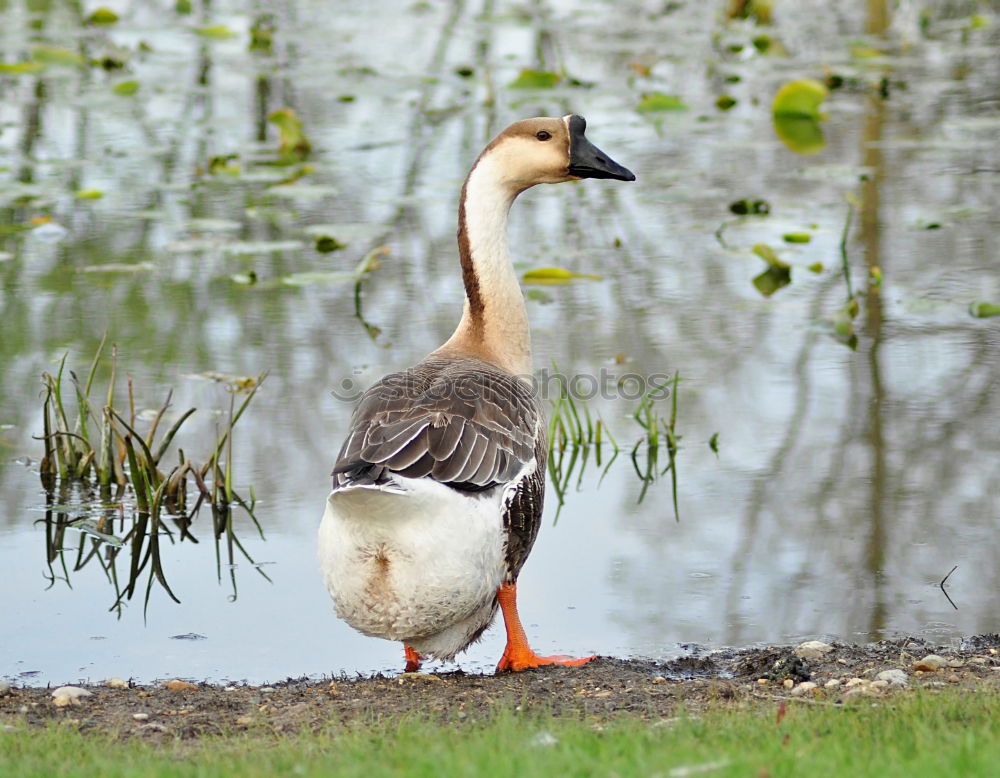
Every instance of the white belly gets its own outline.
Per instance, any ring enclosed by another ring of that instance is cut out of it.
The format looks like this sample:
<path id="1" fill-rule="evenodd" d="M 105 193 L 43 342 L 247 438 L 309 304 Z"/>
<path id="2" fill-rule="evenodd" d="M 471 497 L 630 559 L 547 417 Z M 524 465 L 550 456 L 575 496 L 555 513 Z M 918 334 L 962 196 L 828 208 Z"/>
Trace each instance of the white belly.
<path id="1" fill-rule="evenodd" d="M 360 488 L 335 491 L 329 497 L 319 533 L 319 555 L 324 578 L 339 617 L 356 629 L 368 635 L 406 642 L 422 654 L 449 659 L 492 620 L 495 608 L 495 593 L 504 576 L 504 538 L 500 490 L 480 496 L 463 493 L 429 479 L 398 479 L 406 493 Z"/>

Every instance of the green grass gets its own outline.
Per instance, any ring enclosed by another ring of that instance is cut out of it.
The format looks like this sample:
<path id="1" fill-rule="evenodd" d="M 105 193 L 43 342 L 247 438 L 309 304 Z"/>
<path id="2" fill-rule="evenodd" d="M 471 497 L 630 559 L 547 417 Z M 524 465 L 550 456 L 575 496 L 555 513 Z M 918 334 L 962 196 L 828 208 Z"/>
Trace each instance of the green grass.
<path id="1" fill-rule="evenodd" d="M 948 691 L 941 694 L 918 693 L 858 701 L 846 706 L 790 703 L 780 723 L 774 706 L 748 711 L 715 711 L 699 716 L 684 716 L 654 725 L 627 717 L 603 724 L 582 720 L 502 712 L 487 723 L 432 724 L 414 717 L 370 725 L 332 726 L 325 733 L 282 735 L 255 733 L 154 745 L 56 727 L 34 731 L 18 727 L 0 734 L 0 775 L 15 778 L 26 776 L 247 776 L 301 775 L 306 776 L 519 776 L 716 776 L 962 776 L 995 775 L 1000 761 L 1000 696 L 995 692 Z"/>

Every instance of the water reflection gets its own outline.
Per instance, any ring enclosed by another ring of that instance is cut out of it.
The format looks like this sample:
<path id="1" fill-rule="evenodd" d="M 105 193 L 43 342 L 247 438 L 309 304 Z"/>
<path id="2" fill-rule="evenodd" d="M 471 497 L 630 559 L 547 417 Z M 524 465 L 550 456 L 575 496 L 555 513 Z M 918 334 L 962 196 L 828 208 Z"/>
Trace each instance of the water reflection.
<path id="1" fill-rule="evenodd" d="M 68 525 L 83 514 L 50 507 L 49 578 L 73 577 L 75 601 L 59 586 L 38 596 L 38 531 L 27 517 L 46 500 L 24 458 L 40 459 L 37 376 L 65 351 L 92 353 L 105 330 L 129 356 L 142 407 L 155 405 L 173 385 L 179 407 L 205 406 L 204 386 L 178 382 L 187 372 L 272 373 L 233 451 L 234 469 L 255 485 L 266 545 L 245 548 L 276 563 L 273 586 L 255 574 L 239 577 L 240 600 L 215 604 L 197 553 L 227 520 L 205 513 L 184 529 L 169 512 L 156 533 L 166 578 L 182 605 L 154 598 L 146 631 L 114 633 L 140 676 L 151 671 L 150 648 L 174 659 L 162 672 L 269 677 L 306 672 L 376 669 L 382 649 L 339 629 L 315 575 L 312 545 L 332 460 L 352 407 L 328 392 L 346 378 L 363 384 L 424 354 L 450 335 L 461 306 L 454 245 L 454 202 L 467 166 L 499 126 L 524 115 L 580 112 L 640 175 L 634 191 L 578 186 L 532 191 L 513 214 L 511 240 L 521 272 L 545 266 L 603 275 L 605 280 L 552 287 L 529 300 L 537 364 L 592 375 L 622 356 L 642 374 L 679 372 L 677 522 L 667 477 L 643 489 L 623 455 L 604 477 L 571 478 L 555 529 L 556 493 L 523 586 L 539 593 L 532 628 L 540 646 L 655 655 L 686 641 L 740 644 L 814 634 L 862 640 L 906 630 L 934 635 L 997 630 L 999 492 L 997 320 L 969 317 L 971 300 L 1000 301 L 994 257 L 1000 24 L 973 26 L 965 3 L 929 8 L 924 22 L 867 0 L 811 7 L 809 17 L 776 9 L 771 26 L 721 19 L 713 4 L 581 3 L 514 5 L 486 2 L 385 3 L 355 11 L 313 1 L 249 13 L 237 2 L 200 4 L 196 20 L 152 4 L 135 4 L 111 29 L 84 31 L 75 10 L 8 7 L 0 37 L 4 63 L 30 63 L 33 37 L 97 60 L 118 49 L 121 69 L 47 65 L 44 71 L 1 74 L 0 363 L 0 562 L 8 571 L 5 623 L 19 641 L 0 640 L 0 664 L 46 655 L 44 672 L 63 682 L 80 666 L 46 653 L 40 614 L 58 610 L 84 648 L 108 604 L 91 586 L 120 597 L 134 558 L 117 550 L 119 586 L 108 588 L 108 542 Z M 823 148 L 808 157 L 789 152 L 774 132 L 769 101 L 784 82 L 838 76 L 827 102 Z M 278 168 L 278 131 L 266 118 L 282 108 L 296 112 L 313 149 L 306 164 Z M 204 647 L 243 669 L 161 648 L 154 630 L 210 635 Z M 637 431 L 627 406 L 596 402 L 589 411 L 625 449 Z M 761 272 L 760 243 L 790 267 L 791 282 L 764 299 L 751 280 Z M 302 274 L 349 273 L 381 245 L 390 250 L 362 282 L 286 284 Z M 132 541 L 135 521 L 100 504 L 88 509 L 89 529 Z M 740 198 L 768 201 L 771 213 L 727 225 L 722 246 L 712 236 Z M 508 89 L 524 68 L 571 75 L 550 90 Z M 645 93 L 674 96 L 689 110 L 659 112 L 655 126 L 635 110 Z M 847 292 L 857 303 L 854 352 L 834 338 Z M 228 572 L 251 566 L 222 536 L 214 566 L 232 592 Z M 846 290 L 842 256 L 847 194 L 859 199 L 843 252 L 854 289 Z M 863 36 L 886 56 L 861 60 L 851 49 Z M 192 32 L 219 23 L 237 34 L 224 40 Z M 143 544 L 138 561 L 150 557 L 134 596 L 150 583 L 152 552 Z M 237 514 L 232 522 L 244 544 L 257 528 Z M 956 563 L 949 587 L 957 612 L 935 586 Z M 344 248 L 318 252 L 316 235 L 333 236 Z M 128 80 L 140 83 L 132 97 L 112 91 Z M 809 233 L 810 243 L 785 243 L 790 233 Z M 737 102 L 722 112 L 715 102 L 723 93 Z M 496 663 L 488 644 L 473 658 Z M 868 26 L 870 6 L 884 21 Z"/>

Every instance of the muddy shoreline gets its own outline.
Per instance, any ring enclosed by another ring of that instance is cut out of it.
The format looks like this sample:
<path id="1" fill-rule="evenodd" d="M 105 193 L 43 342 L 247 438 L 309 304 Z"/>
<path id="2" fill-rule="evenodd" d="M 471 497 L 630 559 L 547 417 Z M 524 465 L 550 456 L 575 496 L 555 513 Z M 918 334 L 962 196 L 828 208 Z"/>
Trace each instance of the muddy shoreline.
<path id="1" fill-rule="evenodd" d="M 910 692 L 951 688 L 1000 692 L 1000 634 L 965 637 L 957 647 L 944 647 L 913 637 L 862 645 L 809 643 L 738 650 L 700 651 L 666 662 L 600 657 L 579 668 L 544 668 L 519 674 L 477 675 L 462 672 L 379 675 L 370 678 L 292 679 L 266 686 L 197 684 L 178 680 L 154 685 L 98 684 L 79 687 L 90 693 L 58 703 L 51 687 L 12 687 L 0 696 L 0 726 L 45 726 L 58 720 L 87 732 L 160 740 L 253 732 L 286 733 L 416 716 L 440 721 L 479 722 L 502 710 L 580 717 L 599 722 L 625 715 L 655 722 L 675 716 L 681 708 L 692 713 L 710 707 L 744 708 L 787 703 L 842 705 Z"/>

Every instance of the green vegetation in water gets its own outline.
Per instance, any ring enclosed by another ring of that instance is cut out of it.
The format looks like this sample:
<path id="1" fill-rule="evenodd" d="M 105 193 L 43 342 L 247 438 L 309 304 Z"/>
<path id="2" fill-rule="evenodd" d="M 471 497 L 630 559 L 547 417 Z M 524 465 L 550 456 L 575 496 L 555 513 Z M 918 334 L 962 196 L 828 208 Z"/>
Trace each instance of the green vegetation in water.
<path id="1" fill-rule="evenodd" d="M 527 283 L 539 285 L 560 285 L 575 280 L 602 280 L 603 276 L 595 274 L 577 273 L 561 268 L 548 267 L 550 268 L 541 268 L 525 272 L 522 279 Z"/>
<path id="2" fill-rule="evenodd" d="M 679 522 L 676 457 L 679 450 L 680 437 L 676 431 L 679 372 L 675 372 L 669 391 L 671 406 L 669 418 L 664 419 L 660 414 L 656 403 L 669 384 L 657 386 L 646 393 L 641 399 L 638 407 L 632 417 L 644 429 L 644 435 L 636 443 L 631 451 L 631 459 L 635 472 L 643 482 L 638 501 L 642 502 L 650 485 L 670 471 L 672 497 L 675 519 Z M 661 432 L 663 438 L 668 459 L 666 466 L 660 471 L 659 466 L 660 446 Z M 644 465 L 640 465 L 640 450 L 645 454 Z"/>
<path id="3" fill-rule="evenodd" d="M 855 297 L 850 270 L 848 251 L 848 242 L 853 221 L 854 211 L 858 201 L 853 195 L 848 195 L 847 200 L 848 208 L 840 243 L 841 265 L 841 270 L 846 290 L 846 300 L 843 306 L 835 311 L 825 322 L 832 337 L 852 350 L 856 349 L 858 340 L 854 325 L 854 321 L 860 310 L 858 302 Z M 878 285 L 872 284 L 877 288 L 881 286 L 881 270 L 873 267 L 874 278 Z"/>
<path id="4" fill-rule="evenodd" d="M 802 154 L 812 154 L 822 149 L 825 145 L 825 140 L 820 124 L 825 117 L 818 109 L 828 96 L 828 90 L 823 84 L 813 79 L 801 79 L 784 84 L 777 92 L 772 104 L 772 117 L 777 137 L 792 151 Z"/>
<path id="5" fill-rule="evenodd" d="M 768 265 L 767 269 L 752 279 L 753 286 L 765 297 L 769 297 L 782 288 L 791 283 L 791 266 L 781 260 L 773 249 L 765 244 L 757 244 L 752 249 L 753 253 L 765 261 Z"/>
<path id="6" fill-rule="evenodd" d="M 302 730 L 277 734 L 272 724 L 230 731 L 200 740 L 127 738 L 84 731 L 77 724 L 30 729 L 15 718 L 0 747 L 0 773 L 13 776 L 56 775 L 160 778 L 270 777 L 276 775 L 440 778 L 444 776 L 490 775 L 499 778 L 547 778 L 551 776 L 708 776 L 718 778 L 819 776 L 945 778 L 994 775 L 1000 759 L 1000 724 L 995 714 L 1000 698 L 995 691 L 946 690 L 937 693 L 923 692 L 841 705 L 796 702 L 711 708 L 697 713 L 680 710 L 675 718 L 648 721 L 632 714 L 599 723 L 586 717 L 520 713 L 498 705 L 489 717 L 473 711 L 462 721 L 440 722 L 417 716 L 383 718 L 363 727 L 324 722 L 318 731 Z M 79 709 L 66 713 L 80 719 Z"/>
<path id="7" fill-rule="evenodd" d="M 978 318 L 987 318 L 1000 316 L 1000 304 L 998 304 L 982 301 L 976 301 L 971 303 L 968 309 L 971 316 Z"/>
<path id="8" fill-rule="evenodd" d="M 550 89 L 559 84 L 562 79 L 561 75 L 557 73 L 524 68 L 512 82 L 508 84 L 508 89 L 521 89 L 525 90 L 532 89 L 538 90 L 543 89 Z"/>
<path id="9" fill-rule="evenodd" d="M 269 122 L 277 127 L 279 131 L 279 164 L 290 165 L 306 160 L 311 152 L 311 144 L 305 134 L 302 122 L 291 108 L 283 108 L 270 113 L 267 118 Z"/>
<path id="10" fill-rule="evenodd" d="M 117 348 L 112 344 L 110 378 L 102 403 L 92 398 L 97 369 L 106 344 L 106 335 L 98 347 L 84 382 L 66 368 L 65 354 L 55 375 L 43 373 L 44 455 L 38 468 L 46 493 L 46 547 L 51 583 L 61 577 L 69 584 L 65 538 L 66 529 L 81 533 L 72 570 L 78 571 L 95 558 L 116 590 L 116 599 L 110 609 L 118 611 L 135 594 L 141 574 L 148 572 L 143 611 L 148 607 L 154 579 L 175 602 L 179 602 L 164 574 L 160 551 L 162 535 L 175 542 L 166 520 L 171 519 L 179 532 L 179 539 L 197 542 L 189 529 L 205 503 L 211 510 L 216 543 L 217 571 L 221 581 L 222 569 L 219 542 L 225 536 L 235 595 L 235 549 L 255 564 L 233 531 L 233 506 L 241 506 L 263 535 L 254 514 L 255 498 L 251 487 L 249 503 L 234 488 L 233 460 L 233 429 L 266 377 L 226 379 L 231 393 L 227 423 L 219 435 L 210 458 L 199 466 L 178 449 L 178 463 L 167 471 L 164 458 L 183 424 L 196 412 L 193 407 L 181 414 L 167 430 L 157 437 L 170 406 L 172 391 L 155 414 L 146 435 L 138 433 L 132 380 L 127 379 L 128 409 L 116 408 Z M 117 566 L 119 551 L 127 546 L 131 550 L 127 583 L 120 583 Z M 194 505 L 188 510 L 188 480 L 192 479 L 198 495 Z M 51 565 L 59 560 L 63 575 L 58 577 Z M 244 395 L 237 409 L 237 395 Z"/>
<path id="11" fill-rule="evenodd" d="M 637 112 L 644 114 L 677 111 L 685 111 L 689 108 L 679 97 L 656 91 L 643 95 L 636 108 Z"/>

